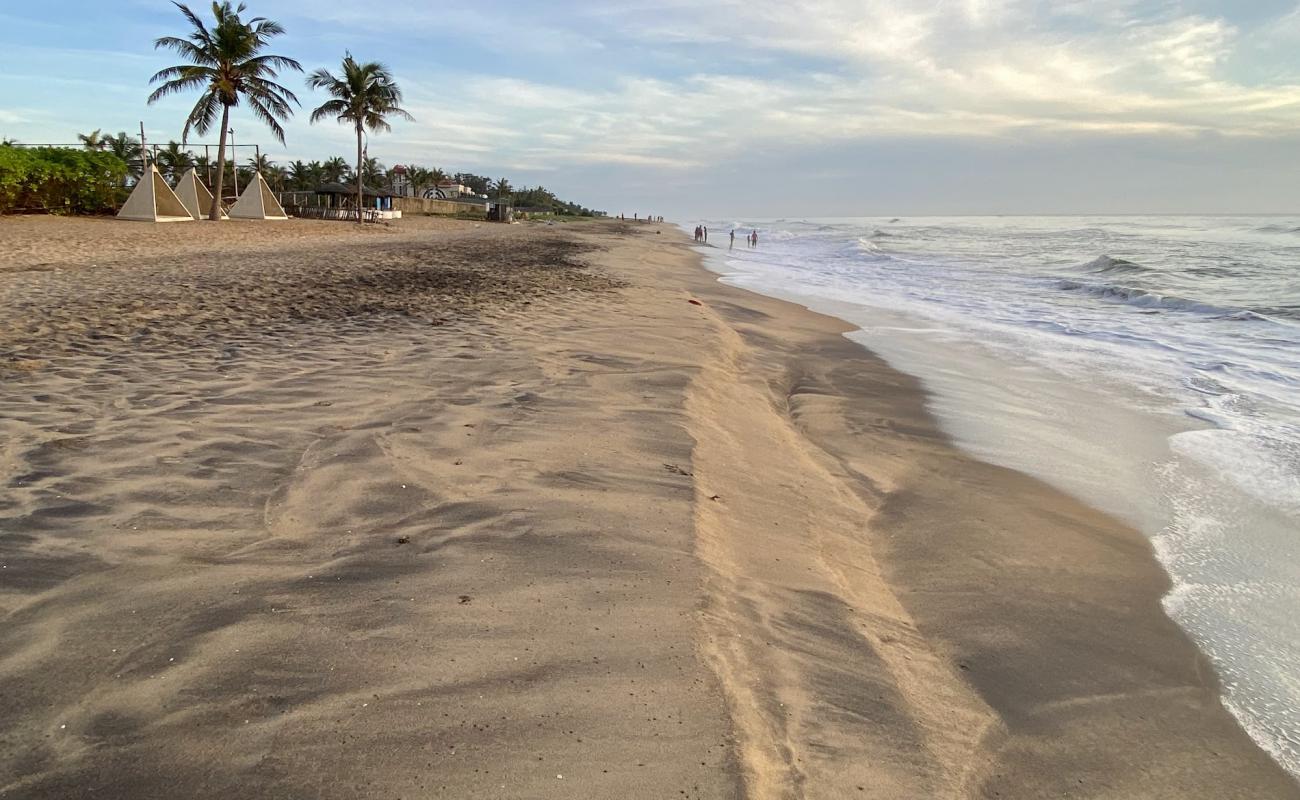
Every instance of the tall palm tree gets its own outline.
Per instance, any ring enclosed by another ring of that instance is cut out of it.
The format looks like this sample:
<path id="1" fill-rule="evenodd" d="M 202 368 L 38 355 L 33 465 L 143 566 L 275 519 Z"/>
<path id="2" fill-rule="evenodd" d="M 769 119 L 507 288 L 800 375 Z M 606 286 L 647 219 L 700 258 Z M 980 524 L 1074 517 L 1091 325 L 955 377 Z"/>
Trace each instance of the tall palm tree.
<path id="1" fill-rule="evenodd" d="M 336 156 L 329 159 L 322 165 L 324 181 L 334 183 L 343 183 L 347 178 L 351 170 L 346 161 L 341 157 Z"/>
<path id="2" fill-rule="evenodd" d="M 330 117 L 335 117 L 340 124 L 353 124 L 357 139 L 357 163 L 356 176 L 358 223 L 363 221 L 362 207 L 364 203 L 363 164 L 363 136 L 365 131 L 378 132 L 391 130 L 387 117 L 398 117 L 408 120 L 414 120 L 400 105 L 403 95 L 386 66 L 375 62 L 359 63 L 347 52 L 342 63 L 341 77 L 336 77 L 324 68 L 316 70 L 308 78 L 308 85 L 312 88 L 325 90 L 332 98 L 314 110 L 311 116 L 311 123 Z"/>
<path id="3" fill-rule="evenodd" d="M 509 203 L 512 189 L 507 179 L 503 177 L 498 180 L 493 186 L 498 202 L 503 201 Z"/>
<path id="4" fill-rule="evenodd" d="M 281 122 L 290 117 L 298 100 L 291 91 L 275 82 L 279 70 L 303 70 L 298 62 L 287 57 L 263 53 L 271 39 L 284 33 L 284 29 L 276 22 L 258 16 L 245 21 L 240 18 L 246 7 L 242 2 L 234 8 L 228 0 L 211 4 L 215 23 L 211 29 L 185 5 L 172 0 L 193 28 L 187 38 L 163 37 L 156 40 L 155 47 L 172 50 L 189 62 L 163 69 L 152 77 L 150 83 L 163 82 L 148 98 L 150 104 L 172 94 L 198 89 L 201 95 L 187 118 L 182 135 L 182 142 L 186 142 L 191 129 L 204 136 L 215 123 L 220 108 L 220 129 L 216 181 L 209 219 L 219 220 L 230 109 L 245 101 L 255 117 L 268 126 L 277 140 L 284 144 L 285 138 Z"/>
<path id="5" fill-rule="evenodd" d="M 101 133 L 102 129 L 96 129 L 88 134 L 77 134 L 78 139 L 86 150 L 90 150 L 95 151 L 103 149 L 105 142 L 104 138 Z"/>

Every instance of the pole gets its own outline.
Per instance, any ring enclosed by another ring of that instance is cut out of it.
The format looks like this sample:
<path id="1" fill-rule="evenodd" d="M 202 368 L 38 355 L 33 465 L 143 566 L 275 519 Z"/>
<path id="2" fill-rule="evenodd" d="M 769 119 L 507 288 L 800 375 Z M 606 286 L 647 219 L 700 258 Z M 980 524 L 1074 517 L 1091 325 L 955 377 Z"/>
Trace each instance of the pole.
<path id="1" fill-rule="evenodd" d="M 237 153 L 234 136 L 235 132 L 232 127 L 229 131 L 231 137 L 232 159 L 231 157 L 234 191 L 236 198 L 239 194 L 238 175 Z"/>
<path id="2" fill-rule="evenodd" d="M 148 171 L 149 161 L 143 121 L 140 122 L 141 146 L 142 172 L 142 180 L 144 172 Z"/>

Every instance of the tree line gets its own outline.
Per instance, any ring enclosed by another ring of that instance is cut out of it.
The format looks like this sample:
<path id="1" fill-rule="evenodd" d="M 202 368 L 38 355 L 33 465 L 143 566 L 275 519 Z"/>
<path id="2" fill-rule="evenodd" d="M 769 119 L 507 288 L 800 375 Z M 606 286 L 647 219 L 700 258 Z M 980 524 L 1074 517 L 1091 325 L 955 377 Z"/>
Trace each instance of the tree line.
<path id="1" fill-rule="evenodd" d="M 353 183 L 359 222 L 367 187 L 423 195 L 449 179 L 467 187 L 472 193 L 560 214 L 593 214 L 589 209 L 560 199 L 541 186 L 515 191 L 508 181 L 464 172 L 449 174 L 440 168 L 411 165 L 390 169 L 364 152 L 364 134 L 391 131 L 389 119 L 414 120 L 401 105 L 402 93 L 387 67 L 377 62 L 361 62 L 346 52 L 337 74 L 321 67 L 307 75 L 307 87 L 324 92 L 330 98 L 311 112 L 311 123 L 333 119 L 354 129 L 357 143 L 355 163 L 336 156 L 324 161 L 294 161 L 281 166 L 264 154 L 239 163 L 227 160 L 227 139 L 231 109 L 243 105 L 268 128 L 278 142 L 285 144 L 284 124 L 301 104 L 292 90 L 278 82 L 280 72 L 304 70 L 293 58 L 266 52 L 272 40 L 286 33 L 281 24 L 263 17 L 243 18 L 247 5 L 226 0 L 211 2 L 211 22 L 205 20 L 183 3 L 172 0 L 190 27 L 184 37 L 165 36 L 155 40 L 155 48 L 174 51 L 184 62 L 159 70 L 149 81 L 157 86 L 148 98 L 149 105 L 171 95 L 198 91 L 198 99 L 184 122 L 181 139 L 146 154 L 139 140 L 124 132 L 106 136 L 101 129 L 78 136 L 84 150 L 111 154 L 127 167 L 120 178 L 124 185 L 144 172 L 147 155 L 165 176 L 173 181 L 192 167 L 211 186 L 214 196 L 208 219 L 219 219 L 224 185 L 246 183 L 259 172 L 275 190 L 310 191 L 325 183 Z M 205 135 L 215 127 L 219 133 L 215 159 L 187 148 L 189 133 Z M 17 144 L 7 138 L 0 145 Z"/>
<path id="2" fill-rule="evenodd" d="M 451 172 L 435 167 L 412 165 L 390 168 L 374 157 L 364 157 L 362 163 L 362 180 L 366 187 L 396 192 L 407 189 L 418 197 L 448 182 L 461 185 L 476 195 L 496 199 L 507 199 L 517 206 L 544 209 L 556 214 L 592 215 L 592 209 L 563 200 L 542 186 L 514 189 L 506 178 L 497 179 L 469 172 Z M 238 169 L 238 185 L 246 185 L 259 170 L 275 191 L 312 191 L 325 184 L 348 184 L 355 180 L 355 168 L 339 155 L 326 160 L 295 160 L 281 165 L 263 154 L 251 157 L 237 166 L 228 160 L 224 166 L 223 184 L 233 184 Z M 192 167 L 209 186 L 213 184 L 218 161 L 209 155 L 191 150 L 174 140 L 151 150 L 150 159 L 164 176 L 172 183 Z M 144 163 L 139 140 L 123 131 L 109 136 L 98 130 L 76 135 L 85 150 L 111 153 L 128 165 L 127 174 L 131 180 L 139 177 Z"/>

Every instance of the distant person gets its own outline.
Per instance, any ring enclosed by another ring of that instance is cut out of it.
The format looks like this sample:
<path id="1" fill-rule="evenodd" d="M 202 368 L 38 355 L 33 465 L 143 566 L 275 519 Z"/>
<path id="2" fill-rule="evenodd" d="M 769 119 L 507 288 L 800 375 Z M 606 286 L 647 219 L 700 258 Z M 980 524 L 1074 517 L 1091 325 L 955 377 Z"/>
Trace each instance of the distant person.
<path id="1" fill-rule="evenodd" d="M 694 239 L 697 244 L 700 240 L 701 236 L 701 230 L 699 225 L 697 225 L 694 230 Z"/>
<path id="2" fill-rule="evenodd" d="M 735 235 L 735 231 L 733 228 L 730 232 L 730 240 L 729 249 L 734 249 Z"/>
<path id="3" fill-rule="evenodd" d="M 708 243 L 708 230 L 707 226 L 702 226 L 703 243 Z"/>
<path id="4" fill-rule="evenodd" d="M 751 234 L 751 247 L 756 248 L 758 244 L 758 234 L 756 230 L 753 230 Z"/>

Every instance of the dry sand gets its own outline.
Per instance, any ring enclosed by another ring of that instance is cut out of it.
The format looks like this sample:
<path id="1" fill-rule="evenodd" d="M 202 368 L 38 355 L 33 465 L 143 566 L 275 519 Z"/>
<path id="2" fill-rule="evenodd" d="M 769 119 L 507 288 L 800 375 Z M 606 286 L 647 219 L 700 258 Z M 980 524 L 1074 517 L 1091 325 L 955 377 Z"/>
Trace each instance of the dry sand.
<path id="1" fill-rule="evenodd" d="M 953 449 L 925 413 L 917 385 L 842 338 L 839 322 L 714 283 L 674 231 L 645 225 L 501 226 L 409 219 L 387 228 L 313 222 L 131 225 L 110 220 L 0 219 L 0 798 L 831 797 L 1296 797 L 1298 788 L 1251 743 L 1220 705 L 1209 666 L 1158 607 L 1167 584 L 1140 535 L 1026 477 L 976 462 Z"/>

